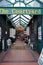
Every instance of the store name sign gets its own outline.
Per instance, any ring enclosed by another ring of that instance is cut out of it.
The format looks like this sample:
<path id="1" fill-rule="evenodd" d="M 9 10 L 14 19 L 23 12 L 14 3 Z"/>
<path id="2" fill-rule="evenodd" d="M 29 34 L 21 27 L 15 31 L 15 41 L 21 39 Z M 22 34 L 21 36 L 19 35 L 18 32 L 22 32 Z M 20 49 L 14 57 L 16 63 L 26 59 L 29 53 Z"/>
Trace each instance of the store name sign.
<path id="1" fill-rule="evenodd" d="M 30 14 L 34 14 L 32 15 L 36 14 L 34 15 L 40 14 L 38 15 L 43 14 L 43 9 L 35 8 L 20 8 L 14 7 L 16 8 L 0 8 L 0 14 L 28 14 L 26 15 Z"/>

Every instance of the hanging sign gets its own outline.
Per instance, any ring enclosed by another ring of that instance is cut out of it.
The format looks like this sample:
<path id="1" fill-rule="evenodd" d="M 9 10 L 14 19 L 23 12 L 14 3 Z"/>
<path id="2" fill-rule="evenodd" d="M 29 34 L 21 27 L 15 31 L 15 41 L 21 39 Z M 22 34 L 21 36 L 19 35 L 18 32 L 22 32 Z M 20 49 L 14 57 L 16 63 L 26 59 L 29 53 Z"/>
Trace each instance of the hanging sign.
<path id="1" fill-rule="evenodd" d="M 22 7 L 24 8 L 20 7 L 18 9 L 18 7 L 6 8 L 8 7 L 4 7 L 0 8 L 0 14 L 29 14 L 27 15 L 32 14 L 36 14 L 34 15 L 38 14 L 41 15 L 39 14 L 43 14 L 43 9 L 38 8 L 34 8 L 30 7 L 31 8 L 26 7 L 28 8 L 24 7 L 26 8 Z"/>

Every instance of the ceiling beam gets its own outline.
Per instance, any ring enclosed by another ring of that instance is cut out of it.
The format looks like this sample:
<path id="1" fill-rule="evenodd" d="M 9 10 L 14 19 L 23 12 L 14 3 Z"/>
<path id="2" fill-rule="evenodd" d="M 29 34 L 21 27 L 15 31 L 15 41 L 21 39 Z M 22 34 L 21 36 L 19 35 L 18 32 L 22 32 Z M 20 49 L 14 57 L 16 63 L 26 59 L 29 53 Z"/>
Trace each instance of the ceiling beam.
<path id="1" fill-rule="evenodd" d="M 23 17 L 29 20 L 30 20 L 30 19 L 23 15 L 22 14 Z"/>
<path id="2" fill-rule="evenodd" d="M 21 16 L 21 20 L 22 19 L 26 22 L 28 23 L 28 21 L 27 21 L 23 18 Z"/>
<path id="3" fill-rule="evenodd" d="M 17 15 L 11 18 L 9 16 L 10 19 L 8 20 L 11 20 L 16 17 L 19 15 Z"/>
<path id="4" fill-rule="evenodd" d="M 12 23 L 19 19 L 19 17 L 13 21 L 12 22 Z"/>

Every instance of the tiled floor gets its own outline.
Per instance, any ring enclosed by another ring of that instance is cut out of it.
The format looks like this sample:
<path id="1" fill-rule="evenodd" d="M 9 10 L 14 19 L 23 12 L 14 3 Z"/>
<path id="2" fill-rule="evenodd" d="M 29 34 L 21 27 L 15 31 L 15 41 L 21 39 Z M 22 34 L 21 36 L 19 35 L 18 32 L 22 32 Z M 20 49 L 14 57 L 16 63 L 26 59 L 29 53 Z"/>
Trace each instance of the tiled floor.
<path id="1" fill-rule="evenodd" d="M 4 56 L 4 51 L 3 50 L 0 54 L 0 59 L 1 61 L 3 54 Z"/>
<path id="2" fill-rule="evenodd" d="M 0 63 L 0 65 L 38 65 L 38 64 L 34 62 L 35 63 Z"/>
<path id="3" fill-rule="evenodd" d="M 4 55 L 3 57 L 2 55 L 2 61 L 1 59 L 0 65 L 9 65 L 7 64 L 12 65 L 38 65 L 38 58 L 39 56 L 37 52 L 36 51 L 34 52 L 29 48 L 27 46 L 27 45 L 25 46 L 28 48 L 27 50 L 25 49 L 19 50 L 21 49 L 16 50 L 18 49 L 14 50 L 16 49 L 9 49 Z M 17 46 L 21 46 L 25 45 L 25 43 L 23 41 L 17 40 L 14 45 Z"/>

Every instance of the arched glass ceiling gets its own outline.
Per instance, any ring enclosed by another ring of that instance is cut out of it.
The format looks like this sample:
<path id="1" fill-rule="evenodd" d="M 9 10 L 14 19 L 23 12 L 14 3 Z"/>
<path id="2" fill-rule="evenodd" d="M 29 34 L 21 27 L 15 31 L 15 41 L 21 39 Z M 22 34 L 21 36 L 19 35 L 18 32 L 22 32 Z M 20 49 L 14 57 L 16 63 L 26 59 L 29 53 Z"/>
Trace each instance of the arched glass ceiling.
<path id="1" fill-rule="evenodd" d="M 18 16 L 16 15 L 8 15 L 10 20 L 11 19 L 13 19 L 11 18 Z"/>
<path id="2" fill-rule="evenodd" d="M 21 3 L 17 2 L 14 6 L 15 7 L 20 7 L 18 6 L 22 7 L 25 7 L 25 4 L 20 2 Z"/>
<path id="3" fill-rule="evenodd" d="M 31 20 L 32 15 L 28 16 L 30 15 L 22 15 L 29 20 L 30 18 Z"/>
<path id="4" fill-rule="evenodd" d="M 10 21 L 14 21 L 18 19 L 19 19 L 19 15 L 15 17 Z"/>
<path id="5" fill-rule="evenodd" d="M 31 5 L 33 7 L 38 7 L 36 6 L 40 7 L 40 2 L 39 4 L 36 0 L 28 4 Z"/>
<path id="6" fill-rule="evenodd" d="M 33 16 L 31 15 L 7 15 L 8 18 L 11 22 L 14 27 L 19 27 L 20 25 L 24 27 L 26 27 L 29 23 L 29 22 Z"/>
<path id="7" fill-rule="evenodd" d="M 5 0 L 12 3 L 13 5 L 15 2 L 15 0 Z"/>
<path id="8" fill-rule="evenodd" d="M 29 21 L 29 18 L 28 20 L 26 16 L 25 18 L 22 14 L 21 17 L 22 18 L 26 21 Z"/>
<path id="9" fill-rule="evenodd" d="M 0 7 L 41 7 L 43 4 L 43 0 L 1 0 L 0 3 Z"/>
<path id="10" fill-rule="evenodd" d="M 5 1 L 7 0 L 2 0 L 0 3 L 0 7 L 10 7 L 8 6 L 13 7 L 13 5 L 9 2 Z"/>
<path id="11" fill-rule="evenodd" d="M 43 0 L 38 0 L 42 3 L 43 3 Z"/>
<path id="12" fill-rule="evenodd" d="M 19 18 L 13 21 L 11 20 L 12 23 L 17 23 L 18 22 L 19 24 Z"/>
<path id="13" fill-rule="evenodd" d="M 19 19 L 14 22 L 12 22 L 12 24 L 15 28 L 19 26 L 20 26 Z"/>

